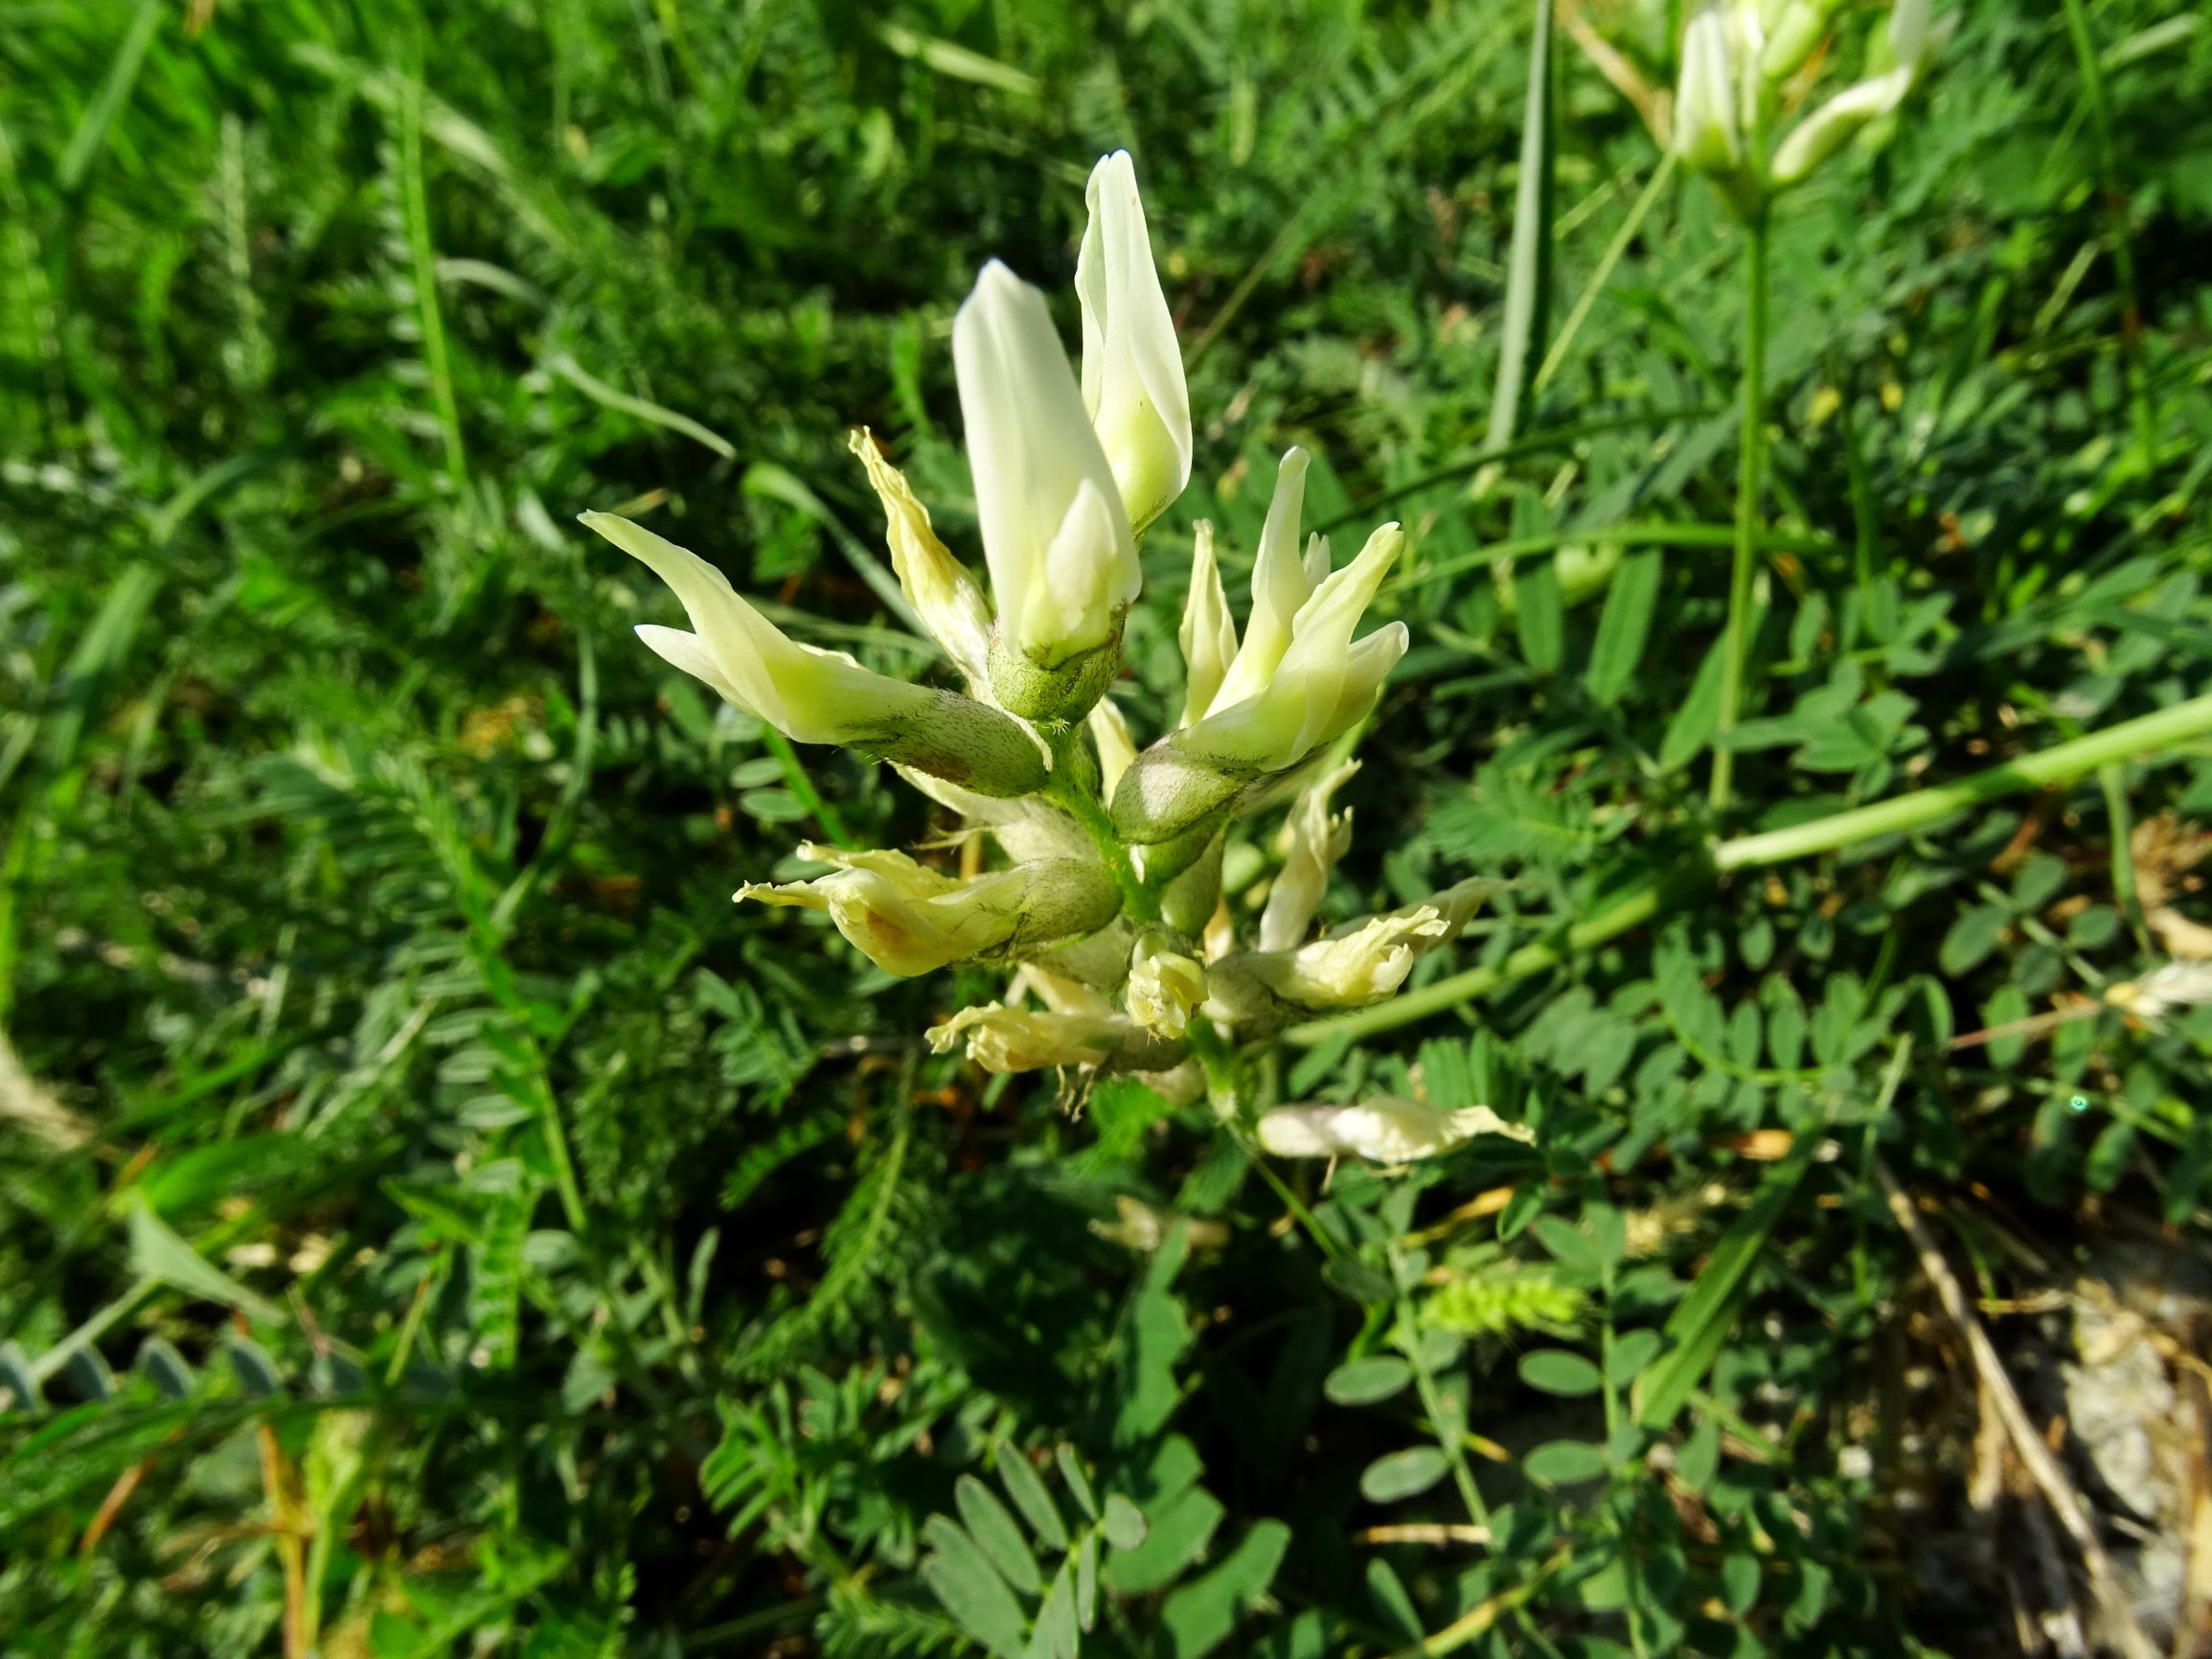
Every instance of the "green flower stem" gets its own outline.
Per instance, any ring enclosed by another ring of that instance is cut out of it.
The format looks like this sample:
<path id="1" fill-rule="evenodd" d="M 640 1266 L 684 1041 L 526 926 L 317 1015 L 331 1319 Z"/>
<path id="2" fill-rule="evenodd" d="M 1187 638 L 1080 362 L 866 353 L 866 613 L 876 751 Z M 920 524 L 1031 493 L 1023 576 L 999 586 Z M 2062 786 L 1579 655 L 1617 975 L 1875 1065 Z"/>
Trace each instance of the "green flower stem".
<path id="1" fill-rule="evenodd" d="M 1083 739 L 1081 728 L 1070 724 L 1060 734 L 1051 738 L 1055 757 L 1053 769 L 1042 795 L 1064 810 L 1083 829 L 1122 892 L 1125 911 L 1138 922 L 1158 921 L 1161 913 L 1158 895 L 1149 888 L 1135 867 L 1129 849 L 1122 842 L 1095 787 L 1097 768 L 1088 756 L 1080 753 Z"/>
<path id="2" fill-rule="evenodd" d="M 1830 852 L 1873 837 L 1923 829 L 1991 800 L 2067 781 L 2131 758 L 2158 756 L 2212 732 L 2212 693 L 2181 703 L 1936 787 L 1775 830 L 1732 838 L 1712 849 L 1709 870 L 1692 866 L 1680 874 L 1653 879 L 1547 941 L 1524 945 L 1502 963 L 1452 975 L 1371 1008 L 1291 1026 L 1282 1039 L 1300 1048 L 1393 1029 L 1491 994 L 1560 966 L 1571 957 L 1603 944 L 1658 915 L 1675 893 L 1700 890 L 1718 875 Z"/>
<path id="3" fill-rule="evenodd" d="M 1714 849 L 1714 865 L 1722 872 L 1773 863 L 1829 851 L 1876 836 L 1923 828 L 1987 801 L 2078 778 L 2109 763 L 2162 751 L 2212 733 L 2212 693 L 1932 788 L 1778 830 L 1734 838 Z"/>
<path id="4" fill-rule="evenodd" d="M 2100 767 L 2098 774 L 2106 804 L 2110 830 L 2110 868 L 2114 899 L 2126 917 L 2142 953 L 2148 958 L 2153 948 L 2135 873 L 2132 854 L 2132 819 L 2127 795 L 2124 764 L 2114 761 Z"/>
<path id="5" fill-rule="evenodd" d="M 1398 1319 L 1404 1338 L 1401 1347 L 1413 1374 L 1420 1400 L 1471 1522 L 1487 1529 L 1492 1516 L 1471 1475 L 1460 1436 L 1449 1431 L 1452 1420 L 1422 1351 L 1422 1329 L 1410 1299 L 1401 1287 L 1397 1301 Z M 1402 1258 L 1393 1249 L 1391 1268 L 1395 1280 L 1403 1266 Z"/>
<path id="6" fill-rule="evenodd" d="M 1745 220 L 1745 306 L 1736 531 L 1710 796 L 1715 814 L 1725 812 L 1731 798 L 1734 752 L 1724 742 L 1737 724 L 1749 646 L 1752 593 L 1763 512 L 1765 443 L 1763 405 L 1767 318 L 1767 222 L 1763 213 Z"/>

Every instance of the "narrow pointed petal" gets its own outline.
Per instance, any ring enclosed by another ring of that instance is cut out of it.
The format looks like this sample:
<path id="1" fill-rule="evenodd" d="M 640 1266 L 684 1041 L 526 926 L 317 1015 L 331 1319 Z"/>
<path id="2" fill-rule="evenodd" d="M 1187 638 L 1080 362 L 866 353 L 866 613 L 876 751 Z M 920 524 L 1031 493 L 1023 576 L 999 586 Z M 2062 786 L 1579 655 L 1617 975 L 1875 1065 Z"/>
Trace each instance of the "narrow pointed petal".
<path id="1" fill-rule="evenodd" d="M 1180 726 L 1195 722 L 1207 713 L 1238 651 L 1238 637 L 1216 557 L 1214 530 L 1210 521 L 1199 521 L 1195 530 L 1192 578 L 1177 638 L 1186 663 L 1186 693 Z"/>
<path id="2" fill-rule="evenodd" d="M 1299 944 L 1319 908 L 1332 869 L 1349 848 L 1352 830 L 1350 810 L 1332 815 L 1329 805 L 1335 791 L 1359 769 L 1354 761 L 1336 768 L 1303 791 L 1292 807 L 1280 837 L 1285 862 L 1270 888 L 1256 941 L 1262 951 L 1288 950 Z"/>
<path id="3" fill-rule="evenodd" d="M 1206 996 L 1205 969 L 1198 962 L 1177 950 L 1164 932 L 1154 931 L 1139 937 L 1124 995 L 1129 1014 L 1141 1027 L 1158 1037 L 1175 1038 L 1183 1035 L 1193 1013 L 1203 1004 Z"/>
<path id="4" fill-rule="evenodd" d="M 1090 710 L 1087 722 L 1098 756 L 1101 793 L 1109 799 L 1120 778 L 1136 755 L 1136 748 L 1125 717 L 1111 697 L 1102 697 Z"/>
<path id="5" fill-rule="evenodd" d="M 886 536 L 895 573 L 913 610 L 966 679 L 972 693 L 989 697 L 988 653 L 992 618 L 980 586 L 936 534 L 929 515 L 900 470 L 889 464 L 866 428 L 856 428 L 850 434 L 850 448 L 861 461 L 886 515 Z"/>
<path id="6" fill-rule="evenodd" d="M 1291 767 L 1364 716 L 1406 643 L 1404 625 L 1389 625 L 1353 646 L 1350 636 L 1403 544 L 1400 528 L 1393 523 L 1378 529 L 1353 562 L 1330 575 L 1310 594 L 1290 622 L 1290 643 L 1260 688 L 1243 700 L 1222 706 L 1228 688 L 1216 697 L 1216 712 L 1144 750 L 1125 774 L 1111 803 L 1116 830 L 1133 844 L 1152 845 L 1191 831 L 1262 780 Z M 1253 648 L 1249 633 L 1239 662 Z"/>
<path id="7" fill-rule="evenodd" d="M 1266 684 L 1290 643 L 1293 620 L 1314 588 L 1298 552 L 1305 480 L 1311 458 L 1307 450 L 1294 445 L 1284 455 L 1255 559 L 1252 580 L 1252 608 L 1241 648 L 1207 711 L 1213 713 L 1251 697 Z"/>

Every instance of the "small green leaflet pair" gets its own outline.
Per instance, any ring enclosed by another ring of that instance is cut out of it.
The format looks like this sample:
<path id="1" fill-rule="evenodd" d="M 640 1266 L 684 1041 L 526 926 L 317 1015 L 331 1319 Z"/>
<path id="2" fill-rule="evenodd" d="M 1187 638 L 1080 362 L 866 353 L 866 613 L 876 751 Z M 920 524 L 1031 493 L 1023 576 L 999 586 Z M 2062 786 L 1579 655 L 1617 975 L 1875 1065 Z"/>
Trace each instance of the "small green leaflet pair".
<path id="1" fill-rule="evenodd" d="M 1197 1456 L 1182 1437 L 1171 1435 L 1136 1486 L 1148 1497 L 1145 1509 L 1120 1491 L 1107 1492 L 1102 1503 L 1072 1446 L 1058 1446 L 1052 1460 L 1078 1519 L 1071 1529 L 1043 1476 L 1017 1447 L 1001 1446 L 995 1469 L 1011 1507 L 983 1479 L 966 1473 L 955 1486 L 957 1518 L 934 1513 L 922 1529 L 931 1552 L 921 1564 L 921 1576 L 960 1626 L 998 1659 L 1076 1659 L 1100 1617 L 1103 1591 L 1127 1598 L 1171 1588 L 1160 1609 L 1159 1626 L 1173 1659 L 1200 1659 L 1231 1636 L 1240 1611 L 1267 1589 L 1289 1543 L 1288 1528 L 1277 1520 L 1259 1521 L 1204 1576 L 1176 1586 L 1176 1579 L 1204 1554 L 1225 1511 L 1197 1481 Z"/>

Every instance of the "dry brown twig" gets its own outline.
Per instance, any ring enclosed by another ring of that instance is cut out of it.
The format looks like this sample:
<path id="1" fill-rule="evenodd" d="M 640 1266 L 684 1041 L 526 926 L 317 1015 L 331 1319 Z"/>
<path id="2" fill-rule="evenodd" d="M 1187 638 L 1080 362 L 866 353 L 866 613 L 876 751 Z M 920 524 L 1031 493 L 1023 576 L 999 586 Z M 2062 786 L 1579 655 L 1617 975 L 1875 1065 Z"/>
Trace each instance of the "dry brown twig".
<path id="1" fill-rule="evenodd" d="M 2157 1659 L 2157 1651 L 2137 1621 L 2127 1589 L 2089 1519 L 2085 1500 L 2033 1423 L 1982 1323 L 1912 1201 L 1881 1159 L 1873 1165 L 1893 1216 L 1909 1239 L 1946 1313 L 1963 1339 L 1986 1398 L 2002 1422 L 2017 1455 L 2082 1557 L 2103 1622 L 2126 1659 Z"/>
<path id="2" fill-rule="evenodd" d="M 1377 1545 L 1399 1543 L 1439 1545 L 1455 1543 L 1485 1544 L 1491 1536 L 1488 1527 L 1471 1524 L 1423 1523 L 1402 1523 L 1371 1526 L 1352 1534 L 1355 1543 Z"/>

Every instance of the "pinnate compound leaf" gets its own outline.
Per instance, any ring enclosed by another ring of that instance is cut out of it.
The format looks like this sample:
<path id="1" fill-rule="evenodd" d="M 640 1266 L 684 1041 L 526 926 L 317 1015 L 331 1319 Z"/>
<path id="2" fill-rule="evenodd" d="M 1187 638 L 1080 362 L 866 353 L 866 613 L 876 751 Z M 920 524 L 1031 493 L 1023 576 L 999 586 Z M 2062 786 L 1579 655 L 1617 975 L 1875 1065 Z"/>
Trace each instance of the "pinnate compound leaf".
<path id="1" fill-rule="evenodd" d="M 1041 1478 L 1019 1450 L 1010 1445 L 1002 1447 L 996 1467 L 1002 1484 L 1040 1542 L 1049 1550 L 1065 1551 L 1070 1541 L 1062 1519 Z"/>
<path id="2" fill-rule="evenodd" d="M 1030 1547 L 1009 1509 L 974 1475 L 963 1475 L 955 1485 L 955 1500 L 969 1534 L 1008 1583 L 1020 1592 L 1035 1595 L 1042 1589 L 1042 1580 Z"/>
<path id="3" fill-rule="evenodd" d="M 1026 1642 L 1026 1621 L 1013 1593 L 978 1546 L 958 1524 L 942 1515 L 932 1515 L 924 1525 L 924 1535 L 934 1551 L 922 1562 L 921 1574 L 942 1604 L 969 1634 L 1001 1659 L 1021 1659 Z"/>
<path id="4" fill-rule="evenodd" d="M 1124 1595 L 1140 1595 L 1168 1586 L 1205 1550 L 1225 1513 L 1222 1504 L 1202 1489 L 1194 1487 L 1176 1498 L 1152 1518 L 1144 1540 L 1131 1550 L 1118 1551 L 1106 1563 L 1105 1577 L 1107 1586 Z"/>
<path id="5" fill-rule="evenodd" d="M 1279 1520 L 1265 1519 L 1253 1524 L 1231 1553 L 1198 1579 L 1174 1591 L 1161 1607 L 1161 1623 L 1173 1659 L 1200 1659 L 1216 1650 L 1233 1633 L 1240 1609 L 1267 1589 L 1290 1542 L 1290 1529 Z"/>

